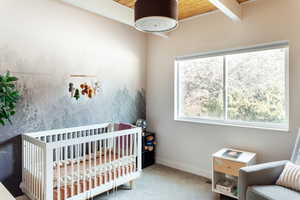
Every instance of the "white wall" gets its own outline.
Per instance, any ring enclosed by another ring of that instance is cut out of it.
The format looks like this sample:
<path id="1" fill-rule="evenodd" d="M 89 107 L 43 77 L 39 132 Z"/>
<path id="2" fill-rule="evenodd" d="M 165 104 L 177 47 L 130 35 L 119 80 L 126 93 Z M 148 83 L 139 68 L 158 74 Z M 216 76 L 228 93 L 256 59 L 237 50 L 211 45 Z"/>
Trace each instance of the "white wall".
<path id="1" fill-rule="evenodd" d="M 147 88 L 147 115 L 151 130 L 158 133 L 158 149 L 157 156 L 158 162 L 177 168 L 183 169 L 201 175 L 210 176 L 211 154 L 223 147 L 234 147 L 259 153 L 257 159 L 261 162 L 285 159 L 289 159 L 296 134 L 296 128 L 300 126 L 300 97 L 299 93 L 300 87 L 300 65 L 300 0 L 258 0 L 254 2 L 243 5 L 243 20 L 240 24 L 233 22 L 220 12 L 200 17 L 194 20 L 182 22 L 177 30 L 171 33 L 169 39 L 165 39 L 154 36 L 149 36 L 148 45 Z M 179 122 L 175 122 L 173 118 L 174 112 L 174 56 L 186 55 L 200 52 L 253 45 L 289 39 L 290 45 L 290 106 L 291 132 L 282 132 L 224 126 Z"/>

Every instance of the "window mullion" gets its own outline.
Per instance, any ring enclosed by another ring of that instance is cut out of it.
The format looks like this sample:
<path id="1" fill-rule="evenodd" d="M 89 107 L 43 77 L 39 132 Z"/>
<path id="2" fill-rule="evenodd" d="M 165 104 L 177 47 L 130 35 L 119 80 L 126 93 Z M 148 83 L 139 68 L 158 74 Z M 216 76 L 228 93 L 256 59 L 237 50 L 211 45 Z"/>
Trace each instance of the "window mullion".
<path id="1" fill-rule="evenodd" d="M 227 85 L 227 69 L 226 56 L 223 56 L 223 94 L 224 110 L 224 119 L 227 120 L 228 118 L 228 99 L 227 92 L 228 94 L 227 88 L 228 90 Z"/>

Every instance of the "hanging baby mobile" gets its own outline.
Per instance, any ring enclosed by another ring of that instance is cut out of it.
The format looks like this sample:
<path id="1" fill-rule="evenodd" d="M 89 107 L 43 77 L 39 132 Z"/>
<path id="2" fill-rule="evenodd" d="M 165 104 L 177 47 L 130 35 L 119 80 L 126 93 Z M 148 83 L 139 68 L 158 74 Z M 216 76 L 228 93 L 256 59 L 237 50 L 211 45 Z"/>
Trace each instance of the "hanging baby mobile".
<path id="1" fill-rule="evenodd" d="M 78 100 L 85 97 L 86 98 L 91 99 L 95 96 L 102 91 L 101 86 L 101 84 L 99 80 L 97 80 L 97 77 L 92 75 L 72 75 L 70 76 L 72 80 L 69 83 L 69 92 L 72 98 L 74 98 L 77 100 Z"/>

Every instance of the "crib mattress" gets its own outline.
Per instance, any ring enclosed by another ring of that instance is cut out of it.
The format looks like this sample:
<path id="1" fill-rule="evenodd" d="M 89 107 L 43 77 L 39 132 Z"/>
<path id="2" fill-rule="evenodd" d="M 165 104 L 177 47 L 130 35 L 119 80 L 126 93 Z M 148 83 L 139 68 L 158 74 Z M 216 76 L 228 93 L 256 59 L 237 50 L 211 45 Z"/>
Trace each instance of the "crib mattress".
<path id="1" fill-rule="evenodd" d="M 53 171 L 54 179 L 54 185 L 57 185 L 58 177 L 65 177 L 65 175 L 68 177 L 73 177 L 73 181 L 74 180 L 78 179 L 77 174 L 81 175 L 80 176 L 79 179 L 84 176 L 88 176 L 91 174 L 99 174 L 109 170 L 113 165 L 115 169 L 116 168 L 130 165 L 131 164 L 135 163 L 135 160 L 131 155 L 122 157 L 117 154 L 114 156 L 113 152 L 107 152 L 105 156 L 103 153 L 100 157 L 98 153 L 96 157 L 92 156 L 94 155 L 88 156 L 87 156 L 78 160 L 68 160 L 67 162 L 63 162 L 62 161 L 58 168 L 57 163 L 54 167 L 54 173 Z"/>

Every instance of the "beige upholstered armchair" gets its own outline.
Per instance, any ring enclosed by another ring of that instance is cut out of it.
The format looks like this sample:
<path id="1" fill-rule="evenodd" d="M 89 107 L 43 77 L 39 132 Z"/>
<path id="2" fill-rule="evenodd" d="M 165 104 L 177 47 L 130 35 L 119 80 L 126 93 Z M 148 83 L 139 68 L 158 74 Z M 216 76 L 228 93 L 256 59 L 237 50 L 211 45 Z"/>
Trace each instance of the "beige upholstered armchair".
<path id="1" fill-rule="evenodd" d="M 285 165 L 289 161 L 279 161 L 267 163 L 246 167 L 240 169 L 239 180 L 239 200 L 300 200 L 300 193 L 296 191 L 283 187 L 276 185 L 275 184 L 280 175 L 283 170 Z M 291 160 L 293 162 L 300 165 L 300 129 L 298 135 L 296 142 Z"/>

